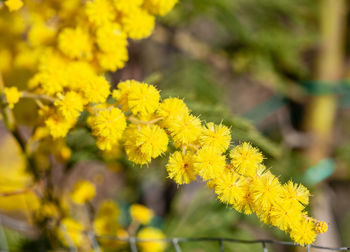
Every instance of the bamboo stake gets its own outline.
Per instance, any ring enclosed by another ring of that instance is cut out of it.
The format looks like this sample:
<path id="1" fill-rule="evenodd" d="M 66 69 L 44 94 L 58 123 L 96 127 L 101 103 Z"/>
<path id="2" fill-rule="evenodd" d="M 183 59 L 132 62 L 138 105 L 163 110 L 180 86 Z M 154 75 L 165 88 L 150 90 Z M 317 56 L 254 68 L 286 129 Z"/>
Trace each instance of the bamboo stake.
<path id="1" fill-rule="evenodd" d="M 335 85 L 343 77 L 344 65 L 344 47 L 343 43 L 345 33 L 346 5 L 344 0 L 320 0 L 320 17 L 321 39 L 321 44 L 316 75 L 316 79 L 323 82 L 327 85 Z M 334 93 L 324 95 L 312 96 L 306 110 L 305 125 L 305 129 L 312 137 L 312 144 L 304 150 L 305 155 L 310 161 L 311 166 L 317 164 L 319 161 L 328 157 L 331 152 L 333 128 L 336 116 L 337 106 L 337 99 Z M 317 243 L 318 245 L 339 246 L 339 238 L 338 233 L 335 227 L 335 222 L 329 202 L 330 196 L 330 191 L 324 183 L 319 185 L 316 189 L 315 195 L 311 203 L 314 217 L 326 221 L 330 223 L 330 227 L 328 232 L 322 235 Z"/>

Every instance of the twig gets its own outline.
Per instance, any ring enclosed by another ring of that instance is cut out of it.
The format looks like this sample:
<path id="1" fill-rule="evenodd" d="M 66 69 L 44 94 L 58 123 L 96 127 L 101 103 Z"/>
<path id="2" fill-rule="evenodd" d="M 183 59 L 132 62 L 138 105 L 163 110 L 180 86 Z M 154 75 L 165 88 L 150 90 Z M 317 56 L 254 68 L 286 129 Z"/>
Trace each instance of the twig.
<path id="1" fill-rule="evenodd" d="M 25 91 L 22 92 L 22 97 L 25 98 L 37 99 L 44 100 L 54 103 L 56 100 L 56 98 L 46 95 L 42 94 L 36 94 Z"/>
<path id="2" fill-rule="evenodd" d="M 148 121 L 144 121 L 136 118 L 132 116 L 129 116 L 127 119 L 131 122 L 135 124 L 142 124 L 149 125 L 154 124 L 158 122 L 164 118 L 161 117 L 153 119 L 155 120 Z"/>
<path id="3" fill-rule="evenodd" d="M 32 186 L 25 188 L 12 191 L 6 192 L 4 192 L 0 193 L 0 197 L 6 197 L 18 195 L 27 193 L 33 191 L 35 187 L 35 185 L 32 185 Z"/>

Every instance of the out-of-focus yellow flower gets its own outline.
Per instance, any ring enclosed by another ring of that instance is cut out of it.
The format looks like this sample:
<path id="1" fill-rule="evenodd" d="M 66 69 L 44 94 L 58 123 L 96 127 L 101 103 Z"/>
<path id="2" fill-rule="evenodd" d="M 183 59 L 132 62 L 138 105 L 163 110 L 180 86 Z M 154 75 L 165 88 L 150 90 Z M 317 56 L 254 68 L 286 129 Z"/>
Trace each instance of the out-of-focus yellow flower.
<path id="1" fill-rule="evenodd" d="M 68 134 L 69 130 L 73 127 L 76 122 L 76 119 L 72 119 L 68 120 L 68 119 L 61 116 L 57 114 L 54 114 L 45 120 L 45 124 L 49 131 L 51 136 L 54 138 L 59 138 L 64 137 Z"/>
<path id="2" fill-rule="evenodd" d="M 6 100 L 8 103 L 10 108 L 13 108 L 16 103 L 18 103 L 19 100 L 21 96 L 21 92 L 15 87 L 11 87 L 9 88 L 5 87 L 4 91 L 6 99 Z"/>
<path id="3" fill-rule="evenodd" d="M 28 40 L 31 45 L 35 47 L 38 46 L 42 46 L 49 43 L 53 41 L 56 34 L 54 27 L 50 26 L 49 26 L 42 21 L 39 21 L 34 23 L 28 32 Z"/>
<path id="4" fill-rule="evenodd" d="M 161 240 L 166 238 L 162 231 L 158 229 L 151 227 L 141 229 L 136 236 L 140 239 L 145 239 L 145 240 L 149 239 L 149 240 L 153 239 L 157 240 Z M 166 247 L 166 243 L 163 241 L 164 242 L 158 241 L 160 242 L 148 242 L 144 241 L 146 242 L 139 242 L 137 243 L 142 251 L 145 252 L 160 252 L 164 251 Z"/>
<path id="5" fill-rule="evenodd" d="M 60 148 L 59 154 L 61 159 L 65 160 L 66 161 L 70 159 L 72 152 L 70 148 L 66 146 L 62 146 L 64 147 Z"/>
<path id="6" fill-rule="evenodd" d="M 134 10 L 140 7 L 144 0 L 114 0 L 114 5 L 116 9 L 122 13 L 129 13 Z"/>
<path id="7" fill-rule="evenodd" d="M 105 200 L 100 206 L 97 215 L 97 217 L 108 217 L 110 220 L 119 218 L 120 211 L 117 204 L 114 201 L 110 200 Z"/>
<path id="8" fill-rule="evenodd" d="M 175 5 L 178 1 L 179 0 L 144 0 L 144 7 L 151 13 L 155 15 L 165 16 Z"/>
<path id="9" fill-rule="evenodd" d="M 42 203 L 40 207 L 36 212 L 37 212 L 38 217 L 43 218 L 57 218 L 59 214 L 59 210 L 56 205 L 50 202 L 46 202 L 48 203 Z"/>
<path id="10" fill-rule="evenodd" d="M 155 25 L 155 18 L 146 11 L 142 9 L 135 9 L 128 14 L 123 16 L 121 21 L 123 28 L 130 38 L 133 39 L 137 40 L 145 38 L 151 35 Z"/>
<path id="11" fill-rule="evenodd" d="M 130 214 L 133 220 L 137 221 L 144 225 L 145 225 L 149 224 L 154 215 L 153 211 L 150 209 L 142 205 L 138 204 L 132 204 L 130 208 Z"/>
<path id="12" fill-rule="evenodd" d="M 74 29 L 70 28 L 66 28 L 59 34 L 58 41 L 58 46 L 62 53 L 69 57 L 73 59 L 92 59 L 92 52 L 91 54 L 92 46 L 91 41 L 89 35 L 89 33 L 82 28 L 78 27 Z"/>
<path id="13" fill-rule="evenodd" d="M 72 91 L 68 92 L 64 95 L 64 96 L 60 94 L 58 99 L 55 101 L 54 105 L 57 106 L 58 110 L 63 116 L 65 118 L 69 120 L 73 120 L 77 118 L 79 116 L 83 109 L 84 103 L 83 98 L 78 93 Z"/>
<path id="14" fill-rule="evenodd" d="M 64 218 L 61 222 L 61 224 L 59 228 L 59 237 L 62 243 L 70 247 L 73 242 L 74 246 L 80 247 L 83 243 L 84 241 L 84 237 L 83 233 L 84 229 L 84 226 L 80 223 L 71 218 Z"/>
<path id="15" fill-rule="evenodd" d="M 11 12 L 14 11 L 19 10 L 23 5 L 23 4 L 22 0 L 7 0 L 6 2 L 5 0 L 5 5 L 8 7 Z"/>
<path id="16" fill-rule="evenodd" d="M 112 51 L 107 53 L 103 52 L 99 52 L 97 55 L 98 62 L 101 68 L 108 71 L 115 71 L 124 67 L 129 58 L 128 53 L 126 46 L 122 46 L 124 47 L 119 47 L 118 50 Z"/>
<path id="17" fill-rule="evenodd" d="M 95 219 L 93 225 L 94 225 L 94 229 L 97 235 L 113 235 L 116 233 L 117 229 L 119 226 L 117 222 L 113 221 L 112 221 L 107 217 L 99 217 Z"/>
<path id="18" fill-rule="evenodd" d="M 94 198 L 96 194 L 96 190 L 94 184 L 93 184 L 90 182 L 85 180 L 77 182 L 74 186 L 74 188 L 70 196 L 71 196 L 72 201 L 77 204 L 83 204 L 86 202 L 90 201 Z"/>
<path id="19" fill-rule="evenodd" d="M 90 22 L 97 26 L 103 25 L 107 23 L 112 21 L 115 17 L 116 13 L 114 12 L 113 7 L 111 2 L 107 0 L 92 0 L 87 2 L 86 7 L 86 11 L 85 9 L 88 18 Z"/>

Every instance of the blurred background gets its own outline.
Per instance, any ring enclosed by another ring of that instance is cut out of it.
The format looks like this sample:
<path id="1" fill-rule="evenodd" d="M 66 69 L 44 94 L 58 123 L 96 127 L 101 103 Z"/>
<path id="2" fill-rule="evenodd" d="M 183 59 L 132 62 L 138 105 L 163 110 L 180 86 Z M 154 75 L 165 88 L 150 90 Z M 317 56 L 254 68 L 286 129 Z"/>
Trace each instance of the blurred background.
<path id="1" fill-rule="evenodd" d="M 249 140 L 267 156 L 265 163 L 284 183 L 291 179 L 307 186 L 312 194 L 310 211 L 315 218 L 328 221 L 329 231 L 319 237 L 318 244 L 329 246 L 350 246 L 350 138 L 350 85 L 347 79 L 349 68 L 349 39 L 350 23 L 348 7 L 345 0 L 182 0 L 171 13 L 160 19 L 152 37 L 138 42 L 132 41 L 129 48 L 130 59 L 125 68 L 108 76 L 114 84 L 130 78 L 155 84 L 161 91 L 162 97 L 183 97 L 191 110 L 203 120 L 226 124 L 231 127 L 234 144 Z M 167 237 L 227 237 L 241 239 L 266 239 L 289 240 L 282 232 L 259 223 L 255 215 L 246 216 L 217 201 L 215 195 L 199 181 L 179 187 L 167 177 L 165 167 L 167 156 L 157 159 L 147 167 L 137 167 L 118 154 L 108 155 L 99 153 L 92 138 L 84 127 L 78 127 L 68 135 L 67 144 L 72 153 L 68 162 L 71 172 L 63 178 L 61 164 L 57 164 L 53 173 L 62 190 L 69 190 L 77 179 L 87 179 L 96 181 L 98 194 L 93 203 L 105 198 L 114 199 L 122 209 L 128 209 L 131 203 L 139 202 L 155 211 L 156 216 L 152 221 L 153 225 L 162 229 Z M 28 223 L 24 209 L 32 210 L 36 204 L 29 194 L 0 198 L 1 218 L 0 238 L 5 239 L 12 251 L 34 251 L 44 244 Z M 1 124 L 0 129 L 0 189 L 15 188 L 27 178 L 23 173 L 24 162 L 14 141 Z M 182 244 L 183 251 L 218 251 L 218 244 L 198 243 Z M 31 105 L 23 102 L 14 110 L 24 125 L 29 125 Z M 258 251 L 262 245 L 224 244 L 228 251 Z M 297 248 L 270 245 L 271 251 L 296 251 Z M 121 222 L 128 222 L 127 215 Z"/>

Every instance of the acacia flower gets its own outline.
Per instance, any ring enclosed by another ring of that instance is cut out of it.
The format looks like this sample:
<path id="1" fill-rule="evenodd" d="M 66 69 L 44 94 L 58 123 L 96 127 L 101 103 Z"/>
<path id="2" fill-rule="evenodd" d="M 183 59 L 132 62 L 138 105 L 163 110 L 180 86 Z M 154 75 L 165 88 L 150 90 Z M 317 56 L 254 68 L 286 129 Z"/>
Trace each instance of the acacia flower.
<path id="1" fill-rule="evenodd" d="M 74 188 L 70 196 L 71 196 L 72 201 L 77 204 L 83 204 L 86 202 L 90 201 L 95 197 L 96 193 L 95 185 L 90 182 L 86 180 L 84 180 L 77 182 L 74 186 Z"/>
<path id="2" fill-rule="evenodd" d="M 231 163 L 238 173 L 245 176 L 253 176 L 255 175 L 259 165 L 263 160 L 263 155 L 259 152 L 257 148 L 252 147 L 250 143 L 244 142 L 244 143 L 235 147 L 231 150 L 230 155 L 231 159 Z"/>
<path id="3" fill-rule="evenodd" d="M 137 221 L 144 225 L 145 225 L 149 224 L 154 215 L 154 212 L 150 209 L 142 205 L 138 204 L 132 204 L 130 208 L 130 214 L 133 220 Z"/>
<path id="4" fill-rule="evenodd" d="M 4 90 L 5 97 L 7 102 L 8 103 L 10 108 L 14 108 L 14 105 L 17 104 L 20 99 L 21 95 L 22 95 L 20 91 L 15 87 L 5 87 Z"/>
<path id="5" fill-rule="evenodd" d="M 203 127 L 201 137 L 200 135 L 199 141 L 202 146 L 210 146 L 216 149 L 220 152 L 225 152 L 229 146 L 231 138 L 231 133 L 229 129 L 225 126 L 221 124 L 219 125 L 215 125 L 215 124 L 211 122 L 209 123 L 208 123 Z"/>
<path id="6" fill-rule="evenodd" d="M 192 181 L 196 180 L 196 173 L 194 169 L 193 162 L 193 155 L 192 153 L 182 154 L 181 152 L 177 151 L 170 155 L 168 163 L 166 166 L 167 171 L 169 176 L 169 178 L 173 179 L 176 183 L 180 185 L 189 183 Z"/>
<path id="7" fill-rule="evenodd" d="M 23 1 L 21 0 L 8 0 L 4 2 L 6 3 L 5 4 L 8 8 L 10 12 L 19 10 L 23 5 Z"/>
<path id="8" fill-rule="evenodd" d="M 137 235 L 137 238 L 146 240 L 148 239 L 152 239 L 161 240 L 166 238 L 164 234 L 163 234 L 161 230 L 152 227 L 148 227 L 140 230 Z M 139 242 L 137 243 L 140 248 L 142 252 L 160 252 L 164 251 L 166 247 L 166 243 L 164 242 Z"/>

